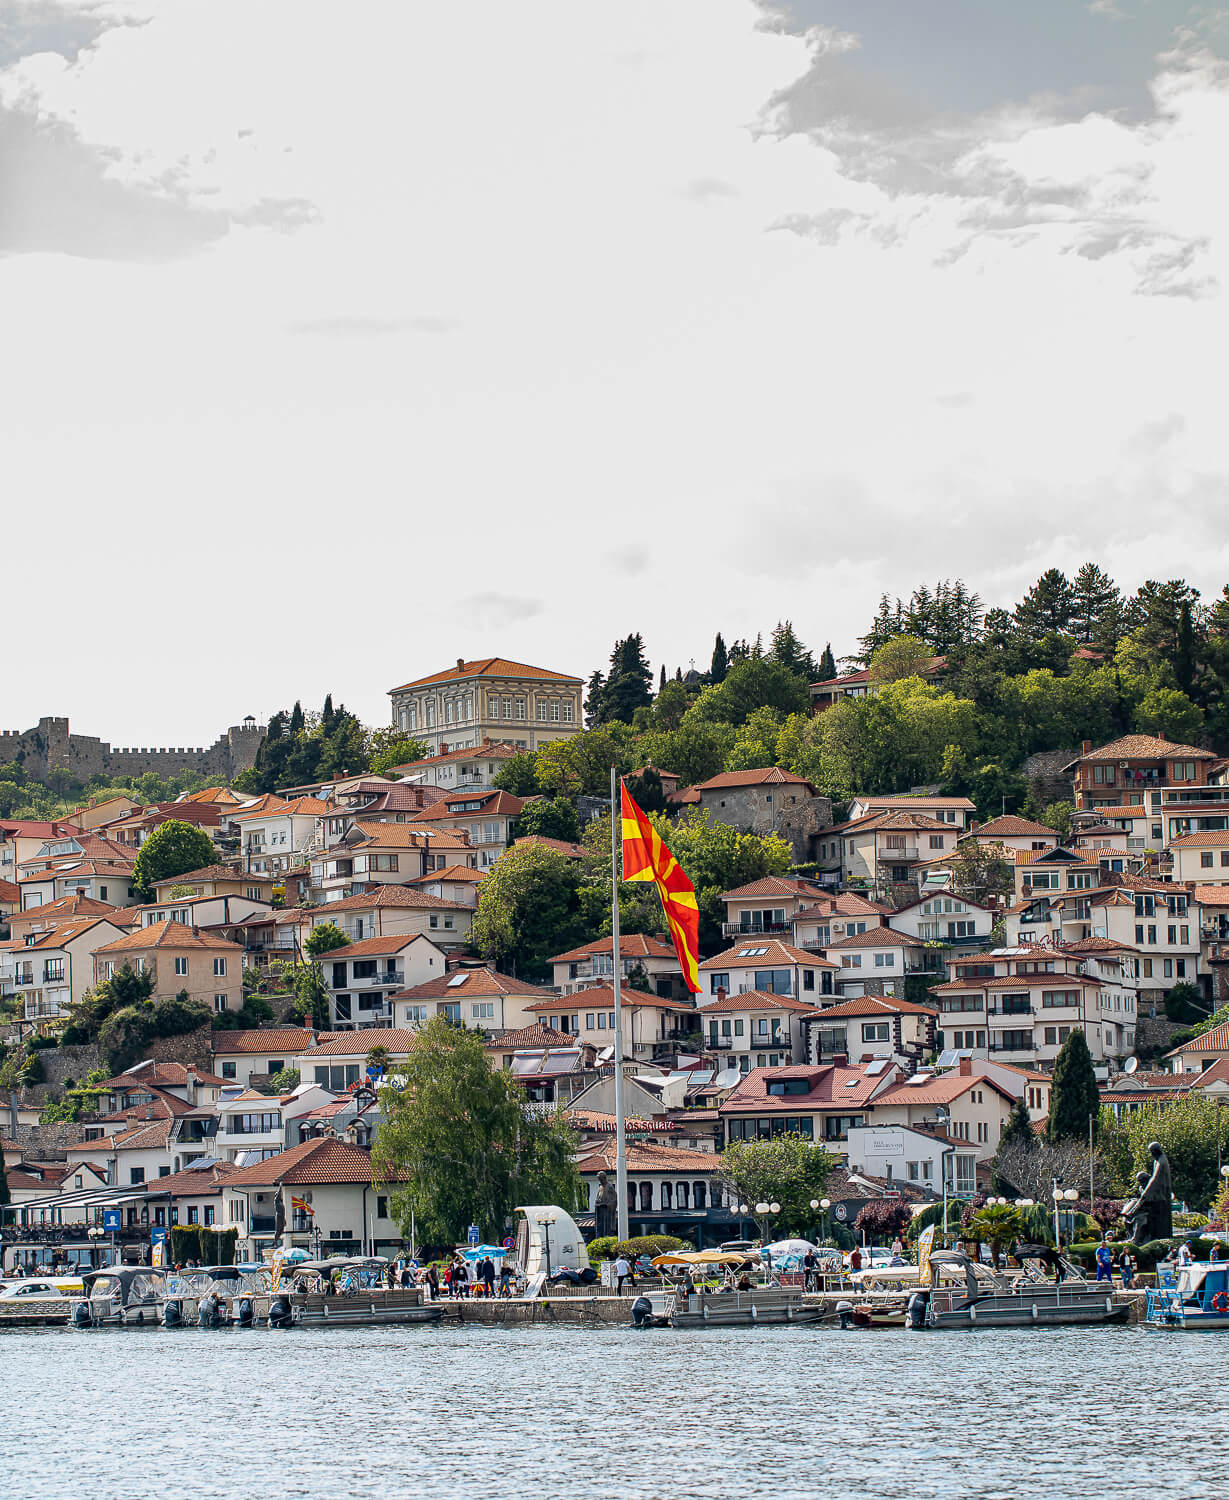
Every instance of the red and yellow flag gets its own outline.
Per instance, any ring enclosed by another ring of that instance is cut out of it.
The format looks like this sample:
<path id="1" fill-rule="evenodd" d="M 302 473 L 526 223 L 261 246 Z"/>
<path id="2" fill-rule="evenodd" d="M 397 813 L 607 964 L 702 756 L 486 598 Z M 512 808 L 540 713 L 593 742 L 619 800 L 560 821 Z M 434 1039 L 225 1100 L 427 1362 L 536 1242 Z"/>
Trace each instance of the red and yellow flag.
<path id="1" fill-rule="evenodd" d="M 699 993 L 698 962 L 699 920 L 697 898 L 692 884 L 649 820 L 620 782 L 623 877 L 626 881 L 653 881 L 657 887 L 666 921 L 687 987 L 693 993 Z"/>
<path id="2" fill-rule="evenodd" d="M 314 1216 L 314 1209 L 303 1198 L 292 1195 L 291 1203 L 294 1210 L 310 1216 Z"/>

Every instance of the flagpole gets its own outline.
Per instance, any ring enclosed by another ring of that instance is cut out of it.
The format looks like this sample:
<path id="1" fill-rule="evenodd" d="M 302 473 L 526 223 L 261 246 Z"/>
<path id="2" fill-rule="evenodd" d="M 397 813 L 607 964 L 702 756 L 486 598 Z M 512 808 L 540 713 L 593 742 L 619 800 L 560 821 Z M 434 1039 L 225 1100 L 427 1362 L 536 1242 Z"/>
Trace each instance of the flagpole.
<path id="1" fill-rule="evenodd" d="M 619 849 L 618 832 L 621 816 L 617 803 L 617 767 L 611 766 L 612 944 L 615 1040 L 614 1045 L 616 1138 L 616 1181 L 618 1238 L 623 1241 L 629 1237 L 625 1129 L 620 944 L 619 885 Z"/>

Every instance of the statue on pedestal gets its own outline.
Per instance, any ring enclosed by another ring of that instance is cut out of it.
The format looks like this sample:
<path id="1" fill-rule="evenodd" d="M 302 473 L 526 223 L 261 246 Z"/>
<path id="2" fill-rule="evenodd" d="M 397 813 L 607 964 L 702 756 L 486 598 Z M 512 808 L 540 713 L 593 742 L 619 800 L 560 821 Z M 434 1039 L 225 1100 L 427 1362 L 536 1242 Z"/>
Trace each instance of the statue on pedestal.
<path id="1" fill-rule="evenodd" d="M 283 1195 L 280 1189 L 276 1193 L 274 1213 L 274 1229 L 275 1243 L 280 1244 L 284 1234 L 286 1225 L 285 1205 Z"/>
<path id="2" fill-rule="evenodd" d="M 1166 1156 L 1159 1142 L 1153 1141 L 1148 1148 L 1153 1165 L 1150 1176 L 1142 1171 L 1136 1175 L 1138 1193 L 1123 1206 L 1123 1216 L 1129 1227 L 1128 1242 L 1138 1247 L 1151 1240 L 1171 1238 L 1173 1233 L 1172 1214 L 1172 1187 L 1170 1167 Z"/>
<path id="3" fill-rule="evenodd" d="M 597 1174 L 598 1189 L 594 1205 L 595 1221 L 595 1233 L 598 1238 L 617 1234 L 617 1195 L 615 1187 L 609 1182 L 607 1175 L 604 1171 Z"/>

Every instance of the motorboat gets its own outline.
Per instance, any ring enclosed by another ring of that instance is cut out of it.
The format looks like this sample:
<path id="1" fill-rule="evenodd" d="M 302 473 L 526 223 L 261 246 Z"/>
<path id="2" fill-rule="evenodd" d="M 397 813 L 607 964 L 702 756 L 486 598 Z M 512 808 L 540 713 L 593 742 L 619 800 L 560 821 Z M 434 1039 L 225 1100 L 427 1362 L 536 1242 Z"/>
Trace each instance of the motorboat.
<path id="1" fill-rule="evenodd" d="M 1115 1305 L 1110 1286 L 1088 1282 L 1077 1268 L 1048 1246 L 1017 1246 L 1021 1267 L 1011 1271 L 998 1271 L 956 1250 L 933 1251 L 929 1257 L 929 1283 L 910 1293 L 907 1306 L 907 1326 L 917 1329 L 1091 1325 L 1125 1322 L 1129 1314 L 1129 1305 Z M 943 1284 L 953 1270 L 963 1274 L 963 1286 Z M 1043 1274 L 1042 1265 L 1051 1266 L 1057 1271 L 1054 1280 Z"/>
<path id="2" fill-rule="evenodd" d="M 803 1288 L 767 1285 L 738 1289 L 648 1292 L 637 1298 L 632 1307 L 633 1324 L 638 1327 L 713 1328 L 806 1324 L 820 1322 L 827 1314 L 822 1304 L 806 1302 Z"/>
<path id="3" fill-rule="evenodd" d="M 248 1327 L 267 1320 L 272 1282 L 269 1267 L 253 1266 L 204 1267 L 168 1273 L 165 1279 L 165 1293 L 161 1307 L 162 1323 L 167 1327 L 194 1326 L 203 1328 Z"/>
<path id="4" fill-rule="evenodd" d="M 1144 1322 L 1147 1326 L 1173 1329 L 1212 1331 L 1229 1328 L 1229 1262 L 1194 1261 L 1175 1270 L 1170 1266 L 1157 1266 L 1157 1286 L 1147 1290 Z"/>
<path id="5" fill-rule="evenodd" d="M 165 1293 L 165 1274 L 159 1269 L 146 1266 L 112 1266 L 83 1272 L 84 1297 L 73 1303 L 71 1321 L 77 1328 L 94 1328 L 108 1326 L 157 1326 Z"/>
<path id="6" fill-rule="evenodd" d="M 421 1289 L 388 1288 L 384 1282 L 387 1260 L 383 1257 L 336 1257 L 324 1260 L 298 1262 L 283 1270 L 269 1300 L 268 1325 L 274 1328 L 433 1323 L 444 1317 L 443 1304 L 424 1302 Z"/>

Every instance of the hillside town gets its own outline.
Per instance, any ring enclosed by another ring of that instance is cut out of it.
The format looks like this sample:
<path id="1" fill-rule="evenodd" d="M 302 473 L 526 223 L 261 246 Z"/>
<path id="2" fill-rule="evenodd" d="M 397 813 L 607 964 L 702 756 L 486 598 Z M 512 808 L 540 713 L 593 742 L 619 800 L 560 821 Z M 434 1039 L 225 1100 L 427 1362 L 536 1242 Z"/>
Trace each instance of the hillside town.
<path id="1" fill-rule="evenodd" d="M 491 1068 L 510 1070 L 529 1112 L 565 1112 L 591 1214 L 614 1148 L 615 999 L 609 925 L 556 950 L 491 949 L 489 911 L 509 870 L 576 872 L 609 856 L 608 808 L 597 796 L 552 797 L 505 789 L 525 754 L 581 742 L 587 714 L 581 677 L 498 657 L 457 663 L 392 690 L 391 725 L 427 753 L 388 769 L 253 792 L 219 783 L 145 806 L 127 794 L 98 795 L 61 819 L 0 819 L 0 1001 L 7 1011 L 2 1125 L 7 1192 L 3 1239 L 6 1267 L 42 1264 L 45 1240 L 79 1264 L 100 1257 L 101 1205 L 122 1205 L 122 1238 L 137 1256 L 176 1224 L 235 1229 L 239 1258 L 257 1262 L 281 1240 L 336 1254 L 397 1255 L 405 1237 L 369 1154 L 381 1121 L 380 1083 L 408 1064 L 422 1030 L 436 1017 L 479 1035 Z M 849 1221 L 874 1197 L 982 1191 L 1013 1107 L 1040 1129 L 1048 1115 L 1055 1062 L 1072 1032 L 1084 1035 L 1103 1105 L 1118 1113 L 1229 1094 L 1229 1024 L 1182 1030 L 1173 999 L 1209 1017 L 1229 998 L 1229 759 L 1155 733 L 1078 745 L 1058 770 L 1068 791 L 1062 827 L 1012 813 L 980 818 L 974 799 L 926 789 L 851 797 L 835 818 L 833 798 L 779 764 L 688 780 L 666 766 L 629 767 L 628 783 L 657 796 L 664 833 L 695 828 L 771 843 L 778 869 L 717 891 L 719 919 L 706 924 L 694 995 L 666 932 L 625 930 L 620 946 L 622 1052 L 628 1116 L 627 1204 L 632 1234 L 677 1235 L 701 1249 L 734 1237 L 743 1213 L 716 1170 L 726 1146 L 790 1135 L 826 1148 L 842 1176 L 833 1214 Z M 186 1020 L 120 1038 L 87 1020 L 101 993 L 127 994 Z M 813 716 L 832 712 L 836 694 L 873 695 L 876 685 L 859 672 L 810 684 Z M 152 875 L 152 853 L 173 838 L 200 856 Z"/>

